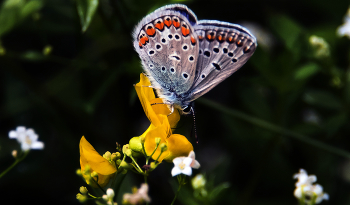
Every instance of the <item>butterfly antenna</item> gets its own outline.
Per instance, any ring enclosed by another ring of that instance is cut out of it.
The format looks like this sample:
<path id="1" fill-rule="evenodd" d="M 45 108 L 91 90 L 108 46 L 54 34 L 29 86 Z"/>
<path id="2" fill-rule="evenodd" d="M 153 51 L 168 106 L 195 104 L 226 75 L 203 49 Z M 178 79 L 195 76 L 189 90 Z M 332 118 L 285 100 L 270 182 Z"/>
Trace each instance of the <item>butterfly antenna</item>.
<path id="1" fill-rule="evenodd" d="M 193 107 L 191 107 L 191 109 L 193 116 L 193 123 L 194 121 L 193 125 L 194 133 L 197 145 L 199 142 L 196 129 L 196 128 L 195 113 Z"/>

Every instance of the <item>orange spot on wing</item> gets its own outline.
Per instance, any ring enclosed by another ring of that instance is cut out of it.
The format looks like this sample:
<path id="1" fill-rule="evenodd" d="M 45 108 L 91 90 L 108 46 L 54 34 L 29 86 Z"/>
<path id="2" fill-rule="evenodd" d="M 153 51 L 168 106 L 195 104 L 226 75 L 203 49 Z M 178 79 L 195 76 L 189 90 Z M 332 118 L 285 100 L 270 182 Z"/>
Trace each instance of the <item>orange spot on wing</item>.
<path id="1" fill-rule="evenodd" d="M 164 24 L 162 21 L 161 23 L 157 23 L 155 26 L 157 29 L 162 30 L 163 30 L 164 26 Z"/>
<path id="2" fill-rule="evenodd" d="M 156 31 L 155 30 L 154 28 L 150 28 L 146 30 L 147 35 L 152 36 L 154 35 Z"/>
<path id="3" fill-rule="evenodd" d="M 196 42 L 196 39 L 192 36 L 191 37 L 191 42 L 193 46 Z"/>
<path id="4" fill-rule="evenodd" d="M 148 37 L 145 36 L 140 39 L 140 43 L 143 45 L 147 44 L 145 43 L 149 41 Z"/>
<path id="5" fill-rule="evenodd" d="M 139 43 L 139 47 L 142 48 L 142 44 L 140 39 Z"/>
<path id="6" fill-rule="evenodd" d="M 208 40 L 212 40 L 212 38 L 213 36 L 209 34 L 207 36 Z"/>
<path id="7" fill-rule="evenodd" d="M 170 20 L 164 20 L 164 24 L 168 27 L 170 27 L 172 23 L 172 21 Z"/>
<path id="8" fill-rule="evenodd" d="M 203 36 L 201 35 L 198 36 L 199 40 L 203 40 Z"/>
<path id="9" fill-rule="evenodd" d="M 181 27 L 180 26 L 180 22 L 178 20 L 177 23 L 174 19 L 173 21 L 173 25 L 177 28 Z"/>
<path id="10" fill-rule="evenodd" d="M 187 37 L 185 36 L 189 35 L 190 31 L 188 28 L 182 27 L 181 29 L 183 36 Z"/>

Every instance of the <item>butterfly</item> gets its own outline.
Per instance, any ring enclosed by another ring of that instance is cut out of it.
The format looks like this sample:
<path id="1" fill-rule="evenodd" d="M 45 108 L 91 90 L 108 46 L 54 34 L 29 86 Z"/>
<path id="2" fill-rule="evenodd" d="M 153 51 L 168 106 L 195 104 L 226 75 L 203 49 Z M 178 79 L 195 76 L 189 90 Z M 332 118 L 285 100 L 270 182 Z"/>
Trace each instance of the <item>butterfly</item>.
<path id="1" fill-rule="evenodd" d="M 135 28 L 133 32 L 133 41 L 134 47 L 141 59 L 143 68 L 157 94 L 169 107 L 172 113 L 174 111 L 174 107 L 180 110 L 182 114 L 186 114 L 193 113 L 193 101 L 206 93 L 227 78 L 245 64 L 253 54 L 257 46 L 256 38 L 245 28 L 239 25 L 215 20 L 202 20 L 198 21 L 196 16 L 186 5 L 174 4 L 161 7 L 148 15 L 141 20 Z"/>

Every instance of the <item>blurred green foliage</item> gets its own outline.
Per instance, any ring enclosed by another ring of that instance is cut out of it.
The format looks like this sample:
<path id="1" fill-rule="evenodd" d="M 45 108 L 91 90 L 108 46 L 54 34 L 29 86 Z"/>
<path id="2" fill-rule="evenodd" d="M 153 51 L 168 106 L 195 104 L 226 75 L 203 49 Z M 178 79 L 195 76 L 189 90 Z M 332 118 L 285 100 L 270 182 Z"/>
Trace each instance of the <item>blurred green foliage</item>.
<path id="1" fill-rule="evenodd" d="M 149 1 L 133 0 L 6 0 L 1 3 L 0 16 L 0 80 L 1 84 L 0 125 L 0 169 L 4 169 L 12 163 L 11 150 L 19 148 L 15 141 L 8 139 L 7 133 L 20 125 L 32 128 L 39 134 L 39 140 L 45 142 L 45 149 L 41 151 L 32 151 L 26 159 L 0 181 L 3 198 L 15 199 L 19 203 L 54 204 L 79 204 L 75 197 L 84 181 L 74 174 L 79 165 L 78 143 L 83 134 L 99 153 L 115 150 L 115 141 L 125 145 L 131 137 L 142 134 L 149 124 L 144 114 L 133 87 L 142 71 L 139 57 L 133 48 L 131 33 L 134 27 L 145 15 L 161 6 L 172 3 L 184 3 L 201 19 L 213 19 L 253 26 L 251 30 L 258 38 L 258 49 L 244 67 L 196 102 L 196 123 L 200 144 L 194 144 L 196 155 L 202 166 L 200 170 L 211 180 L 211 187 L 225 186 L 219 197 L 214 197 L 210 204 L 298 204 L 293 196 L 294 182 L 292 175 L 302 168 L 318 176 L 318 181 L 330 196 L 329 204 L 350 204 L 350 198 L 350 121 L 350 38 L 336 36 L 336 30 L 343 22 L 343 18 L 349 6 L 349 2 L 344 0 L 334 2 L 326 0 L 294 1 L 226 1 L 216 2 L 204 0 L 198 1 L 153 0 Z M 176 180 L 169 177 L 172 165 L 163 163 L 149 178 L 150 195 L 154 204 L 170 204 L 174 194 L 171 184 Z M 194 139 L 191 135 L 192 118 L 183 116 L 177 132 L 185 135 L 194 143 Z M 125 179 L 119 195 L 140 184 L 144 178 L 130 174 Z M 319 48 L 311 44 L 309 39 L 313 35 L 322 38 L 327 43 L 328 55 L 322 56 L 316 55 Z M 193 198 L 189 185 L 180 193 L 178 204 L 201 204 L 200 200 Z"/>

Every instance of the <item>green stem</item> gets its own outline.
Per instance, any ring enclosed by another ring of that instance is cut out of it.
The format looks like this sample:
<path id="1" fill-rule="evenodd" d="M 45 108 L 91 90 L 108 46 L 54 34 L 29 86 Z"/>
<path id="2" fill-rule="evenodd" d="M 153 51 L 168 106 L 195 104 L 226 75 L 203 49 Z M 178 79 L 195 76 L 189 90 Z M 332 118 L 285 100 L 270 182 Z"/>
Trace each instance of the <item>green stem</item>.
<path id="1" fill-rule="evenodd" d="M 149 157 L 151 158 L 157 149 L 160 143 L 158 143 L 157 145 L 156 143 L 156 148 L 154 149 L 152 153 Z"/>
<path id="2" fill-rule="evenodd" d="M 200 98 L 202 99 L 196 100 L 201 103 L 217 110 L 225 114 L 242 119 L 243 120 L 260 127 L 288 136 L 303 142 L 310 145 L 327 151 L 334 154 L 342 156 L 348 158 L 350 158 L 350 153 L 344 150 L 326 144 L 316 140 L 312 139 L 305 135 L 300 134 L 298 133 L 281 127 L 265 121 L 255 117 L 250 116 L 246 114 L 236 110 L 228 108 L 220 104 L 210 100 L 204 98 Z"/>
<path id="3" fill-rule="evenodd" d="M 131 155 L 130 157 L 134 163 L 137 167 L 139 172 L 144 174 L 144 173 L 137 163 Z"/>
<path id="4" fill-rule="evenodd" d="M 14 167 L 20 162 L 28 155 L 29 151 L 26 151 L 22 157 L 17 158 L 13 164 L 0 174 L 0 178 L 2 177 Z"/>
<path id="5" fill-rule="evenodd" d="M 173 205 L 179 193 L 182 186 L 182 182 L 180 182 L 179 185 L 178 189 L 171 204 L 172 205 Z"/>

